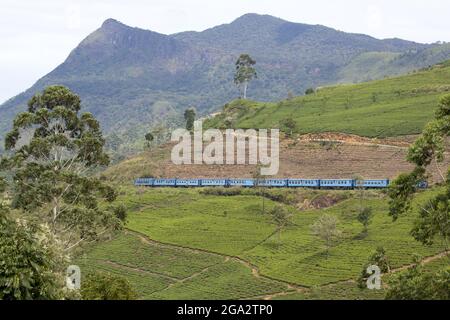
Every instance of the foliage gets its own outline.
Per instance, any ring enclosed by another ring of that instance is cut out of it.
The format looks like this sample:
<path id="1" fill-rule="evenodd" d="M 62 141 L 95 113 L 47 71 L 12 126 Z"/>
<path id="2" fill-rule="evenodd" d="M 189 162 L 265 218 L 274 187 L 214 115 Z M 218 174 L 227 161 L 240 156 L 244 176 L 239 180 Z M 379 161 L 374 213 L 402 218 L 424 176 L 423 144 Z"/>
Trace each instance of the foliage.
<path id="1" fill-rule="evenodd" d="M 190 131 L 191 133 L 194 129 L 194 124 L 196 115 L 196 111 L 195 108 L 188 108 L 190 109 L 186 109 L 184 113 L 184 118 L 186 122 L 186 130 Z"/>
<path id="2" fill-rule="evenodd" d="M 96 272 L 87 275 L 82 283 L 81 294 L 83 300 L 134 300 L 137 296 L 134 290 L 126 278 L 115 275 L 102 272 Z"/>
<path id="3" fill-rule="evenodd" d="M 0 177 L 0 195 L 6 190 L 7 184 L 4 178 L 2 177 Z"/>
<path id="4" fill-rule="evenodd" d="M 413 267 L 410 268 L 405 272 L 394 278 L 390 283 L 390 287 L 386 295 L 387 300 L 450 300 L 450 268 L 448 267 L 435 273 L 425 272 L 419 261 L 416 261 Z"/>
<path id="5" fill-rule="evenodd" d="M 366 231 L 367 233 L 368 227 L 372 221 L 373 215 L 373 210 L 370 208 L 368 207 L 364 207 L 359 213 L 357 217 L 358 222 L 359 222 L 363 225 L 365 233 Z"/>
<path id="6" fill-rule="evenodd" d="M 358 280 L 358 284 L 359 288 L 363 289 L 367 288 L 367 280 L 370 275 L 366 273 L 368 267 L 374 265 L 380 268 L 381 273 L 386 273 L 390 272 L 391 266 L 390 268 L 390 263 L 385 250 L 383 247 L 378 247 L 374 253 L 369 257 L 368 261 L 365 265 Z"/>
<path id="7" fill-rule="evenodd" d="M 286 208 L 282 205 L 277 205 L 273 207 L 273 208 L 269 213 L 277 226 L 278 234 L 278 240 L 281 240 L 281 233 L 283 229 L 284 228 L 292 224 L 292 223 L 291 219 L 293 214 Z"/>
<path id="8" fill-rule="evenodd" d="M 281 127 L 282 129 L 289 137 L 293 135 L 293 131 L 294 132 L 297 125 L 297 124 L 292 118 L 292 116 L 281 121 Z"/>
<path id="9" fill-rule="evenodd" d="M 4 206 L 0 204 L 0 300 L 21 300 L 60 299 L 64 297 L 63 286 L 64 288 L 64 282 L 61 269 L 65 262 L 63 256 L 48 230 L 32 223 L 28 223 L 22 220 L 15 221 L 8 217 L 8 210 Z"/>
<path id="10" fill-rule="evenodd" d="M 89 112 L 79 115 L 80 105 L 79 97 L 63 86 L 52 86 L 45 89 L 42 94 L 37 94 L 29 101 L 28 112 L 17 114 L 12 131 L 7 135 L 5 145 L 11 155 L 3 160 L 13 177 L 14 189 L 13 207 L 23 211 L 29 216 L 37 217 L 41 222 L 49 225 L 52 233 L 59 237 L 67 251 L 83 242 L 97 239 L 101 234 L 120 228 L 120 222 L 113 213 L 99 207 L 99 199 L 108 202 L 114 201 L 116 194 L 114 190 L 99 179 L 91 175 L 92 171 L 109 163 L 108 157 L 103 150 L 104 142 L 98 121 Z"/>
<path id="11" fill-rule="evenodd" d="M 152 133 L 150 132 L 146 134 L 145 137 L 146 141 L 148 142 L 152 142 L 154 139 L 154 137 Z"/>
<path id="12" fill-rule="evenodd" d="M 336 217 L 330 215 L 324 214 L 311 226 L 312 234 L 317 237 L 324 241 L 326 245 L 326 252 L 328 257 L 329 250 L 336 241 L 341 237 L 342 233 L 341 231 L 337 229 L 338 221 Z"/>
<path id="13" fill-rule="evenodd" d="M 389 203 L 389 214 L 394 220 L 397 220 L 400 214 L 411 210 L 411 204 L 414 194 L 417 190 L 417 186 L 420 181 L 424 176 L 424 170 L 421 168 L 416 168 L 412 173 L 408 174 L 402 174 L 395 180 L 391 183 L 388 190 L 388 194 L 390 198 Z"/>
<path id="14" fill-rule="evenodd" d="M 152 143 L 153 142 L 155 138 L 152 132 L 149 132 L 145 134 L 145 139 L 146 141 L 145 146 L 146 148 L 150 148 Z"/>
<path id="15" fill-rule="evenodd" d="M 243 99 L 247 99 L 247 88 L 250 81 L 257 77 L 257 73 L 254 67 L 256 61 L 251 58 L 249 54 L 241 54 L 235 64 L 236 66 L 236 72 L 234 77 L 234 81 L 236 85 L 240 87 Z"/>
<path id="16" fill-rule="evenodd" d="M 313 88 L 309 88 L 305 91 L 305 95 L 310 95 L 315 93 L 315 89 Z"/>
<path id="17" fill-rule="evenodd" d="M 450 135 L 450 96 L 446 96 L 441 99 L 436 115 L 436 119 L 428 124 L 421 135 L 410 149 L 408 155 L 408 161 L 416 165 L 416 169 L 412 173 L 401 175 L 392 185 L 389 190 L 390 202 L 390 214 L 395 220 L 401 215 L 411 210 L 411 202 L 417 189 L 417 184 L 426 178 L 425 173 L 427 168 L 433 161 L 441 163 L 444 159 L 445 141 Z M 445 178 L 446 187 L 445 191 L 438 194 L 419 208 L 420 216 L 411 232 L 415 239 L 426 245 L 432 245 L 436 239 L 442 239 L 448 249 L 448 240 L 450 236 L 450 212 L 449 208 L 450 190 L 450 167 L 449 172 Z"/>
<path id="18" fill-rule="evenodd" d="M 127 208 L 122 204 L 119 205 L 111 209 L 115 216 L 116 217 L 121 221 L 126 223 L 127 215 L 128 217 Z"/>

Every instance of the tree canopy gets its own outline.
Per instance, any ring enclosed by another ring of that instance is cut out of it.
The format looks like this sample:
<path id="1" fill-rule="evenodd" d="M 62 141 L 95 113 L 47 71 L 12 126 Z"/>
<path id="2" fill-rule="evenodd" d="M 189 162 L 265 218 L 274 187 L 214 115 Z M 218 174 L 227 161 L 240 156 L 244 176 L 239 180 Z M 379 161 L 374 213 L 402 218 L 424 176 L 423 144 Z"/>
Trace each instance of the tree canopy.
<path id="1" fill-rule="evenodd" d="M 236 63 L 236 70 L 234 80 L 235 84 L 240 88 L 244 99 L 246 99 L 247 95 L 248 83 L 255 78 L 257 78 L 257 73 L 254 67 L 256 61 L 252 59 L 249 54 L 241 54 Z"/>
<path id="2" fill-rule="evenodd" d="M 28 111 L 18 114 L 14 121 L 12 130 L 6 135 L 5 146 L 9 156 L 2 159 L 2 167 L 7 170 L 12 177 L 14 191 L 12 204 L 13 208 L 20 210 L 48 225 L 53 234 L 57 235 L 64 245 L 65 249 L 69 250 L 84 241 L 93 240 L 107 231 L 120 227 L 120 220 L 109 210 L 102 209 L 99 205 L 99 200 L 110 202 L 115 200 L 116 194 L 113 188 L 104 184 L 92 174 L 98 167 L 107 165 L 109 161 L 108 155 L 103 151 L 104 141 L 99 123 L 90 113 L 79 114 L 81 106 L 79 97 L 64 86 L 52 86 L 32 97 L 28 104 Z"/>
<path id="3" fill-rule="evenodd" d="M 14 300 L 59 299 L 63 297 L 64 293 L 62 289 L 65 284 L 61 275 L 65 260 L 51 234 L 46 229 L 34 224 L 21 220 L 15 221 L 10 217 L 8 208 L 0 203 L 0 257 L 1 261 L 0 266 L 0 300 Z"/>
<path id="4" fill-rule="evenodd" d="M 191 133 L 194 129 L 194 124 L 196 116 L 196 112 L 195 108 L 189 108 L 185 110 L 184 114 L 184 118 L 186 122 L 186 130 L 191 131 Z"/>
<path id="5" fill-rule="evenodd" d="M 450 134 L 450 95 L 446 95 L 440 101 L 435 120 L 429 123 L 425 128 L 422 134 L 409 150 L 407 160 L 415 165 L 415 169 L 410 173 L 400 175 L 398 179 L 393 182 L 388 191 L 390 198 L 390 214 L 394 220 L 398 219 L 400 215 L 404 214 L 412 210 L 412 201 L 420 183 L 427 179 L 426 169 L 434 162 L 438 164 L 444 160 L 446 142 Z M 448 249 L 450 233 L 450 167 L 446 176 L 441 171 L 440 173 L 445 189 L 421 206 L 419 212 L 419 218 L 415 223 L 413 230 L 411 232 L 415 239 L 427 245 L 432 245 L 436 239 L 442 239 Z M 436 169 L 440 170 L 438 165 L 436 165 Z"/>

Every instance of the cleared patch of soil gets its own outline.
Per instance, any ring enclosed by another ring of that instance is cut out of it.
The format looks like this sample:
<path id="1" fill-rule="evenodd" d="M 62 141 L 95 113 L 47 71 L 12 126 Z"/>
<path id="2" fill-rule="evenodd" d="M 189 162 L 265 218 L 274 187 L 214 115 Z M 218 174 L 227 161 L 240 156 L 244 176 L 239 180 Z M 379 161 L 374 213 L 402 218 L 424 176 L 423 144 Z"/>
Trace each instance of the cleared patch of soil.
<path id="1" fill-rule="evenodd" d="M 297 178 L 318 179 L 337 178 L 394 179 L 401 173 L 411 171 L 414 167 L 405 160 L 410 143 L 416 139 L 412 136 L 398 138 L 374 139 L 334 133 L 301 136 L 297 139 L 283 139 L 280 146 L 280 165 L 279 172 L 276 178 Z M 118 181 L 129 180 L 142 176 L 185 178 L 251 178 L 256 170 L 256 166 L 250 165 L 176 165 L 171 162 L 170 157 L 171 150 L 174 144 L 168 144 L 129 159 L 107 170 L 106 175 Z M 430 167 L 429 173 L 431 177 L 430 182 L 442 182 L 441 174 L 445 175 L 450 162 L 447 156 L 447 162 L 437 165 L 433 163 Z"/>

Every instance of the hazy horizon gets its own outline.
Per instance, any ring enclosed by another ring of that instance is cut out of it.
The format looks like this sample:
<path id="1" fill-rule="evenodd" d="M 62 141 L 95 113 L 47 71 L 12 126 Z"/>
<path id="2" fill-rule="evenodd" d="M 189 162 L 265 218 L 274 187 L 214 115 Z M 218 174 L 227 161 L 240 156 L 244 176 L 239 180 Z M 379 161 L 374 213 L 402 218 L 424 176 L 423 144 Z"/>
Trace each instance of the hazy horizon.
<path id="1" fill-rule="evenodd" d="M 346 0 L 344 5 L 340 2 L 329 0 L 318 0 L 313 3 L 290 0 L 249 0 L 244 2 L 235 0 L 208 2 L 204 0 L 193 0 L 188 2 L 180 0 L 158 0 L 150 1 L 136 0 L 125 3 L 113 0 L 87 1 L 67 1 L 45 0 L 37 2 L 28 0 L 4 0 L 0 14 L 1 25 L 0 32 L 3 45 L 7 50 L 0 51 L 0 72 L 3 76 L 0 88 L 0 104 L 27 89 L 43 76 L 63 62 L 69 54 L 85 37 L 98 28 L 107 18 L 113 18 L 127 25 L 166 34 L 171 34 L 184 31 L 201 31 L 219 25 L 228 23 L 245 14 L 250 13 L 266 14 L 296 23 L 319 24 L 346 32 L 365 34 L 381 39 L 396 38 L 424 43 L 432 43 L 438 41 L 450 41 L 450 36 L 447 31 L 450 26 L 450 21 L 445 14 L 450 11 L 450 3 L 436 0 L 422 1 L 368 1 Z"/>

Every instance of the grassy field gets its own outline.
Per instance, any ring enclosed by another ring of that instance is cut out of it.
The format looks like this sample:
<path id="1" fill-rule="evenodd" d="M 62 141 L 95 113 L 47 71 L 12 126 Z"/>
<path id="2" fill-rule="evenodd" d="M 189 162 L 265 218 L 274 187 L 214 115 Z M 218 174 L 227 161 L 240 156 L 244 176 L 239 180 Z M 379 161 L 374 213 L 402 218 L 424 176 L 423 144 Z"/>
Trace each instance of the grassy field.
<path id="1" fill-rule="evenodd" d="M 280 241 L 276 232 L 276 226 L 267 212 L 277 203 L 268 199 L 265 200 L 266 214 L 261 213 L 261 198 L 253 195 L 224 196 L 204 195 L 196 189 L 142 189 L 124 188 L 119 200 L 126 205 L 130 213 L 127 228 L 133 231 L 123 234 L 111 241 L 93 247 L 77 261 L 88 273 L 93 267 L 124 275 L 138 291 L 141 298 L 152 299 L 228 299 L 269 298 L 313 299 L 324 298 L 342 299 L 383 298 L 383 292 L 361 291 L 353 281 L 358 277 L 369 255 L 379 246 L 384 246 L 394 269 L 410 264 L 415 253 L 425 257 L 436 255 L 444 249 L 439 243 L 428 248 L 415 241 L 409 234 L 415 215 L 404 216 L 394 223 L 387 215 L 387 204 L 382 194 L 368 193 L 363 201 L 364 206 L 369 206 L 375 211 L 375 217 L 367 235 L 362 234 L 362 227 L 355 219 L 361 203 L 353 192 L 335 206 L 326 209 L 300 210 L 290 207 L 295 212 L 292 225 L 282 232 Z M 331 249 L 328 258 L 323 243 L 311 235 L 311 226 L 323 212 L 337 217 L 344 237 Z M 419 194 L 418 200 L 422 201 L 431 195 L 434 191 Z"/>
<path id="2" fill-rule="evenodd" d="M 440 97 L 450 93 L 450 61 L 429 69 L 404 76 L 359 84 L 351 85 L 341 85 L 322 88 L 314 94 L 274 103 L 261 103 L 249 101 L 235 101 L 225 106 L 223 113 L 205 122 L 206 127 L 222 128 L 226 127 L 243 128 L 279 128 L 283 130 L 281 123 L 284 119 L 293 119 L 296 123 L 295 133 L 339 132 L 371 137 L 386 137 L 420 133 L 426 123 L 432 119 Z"/>

